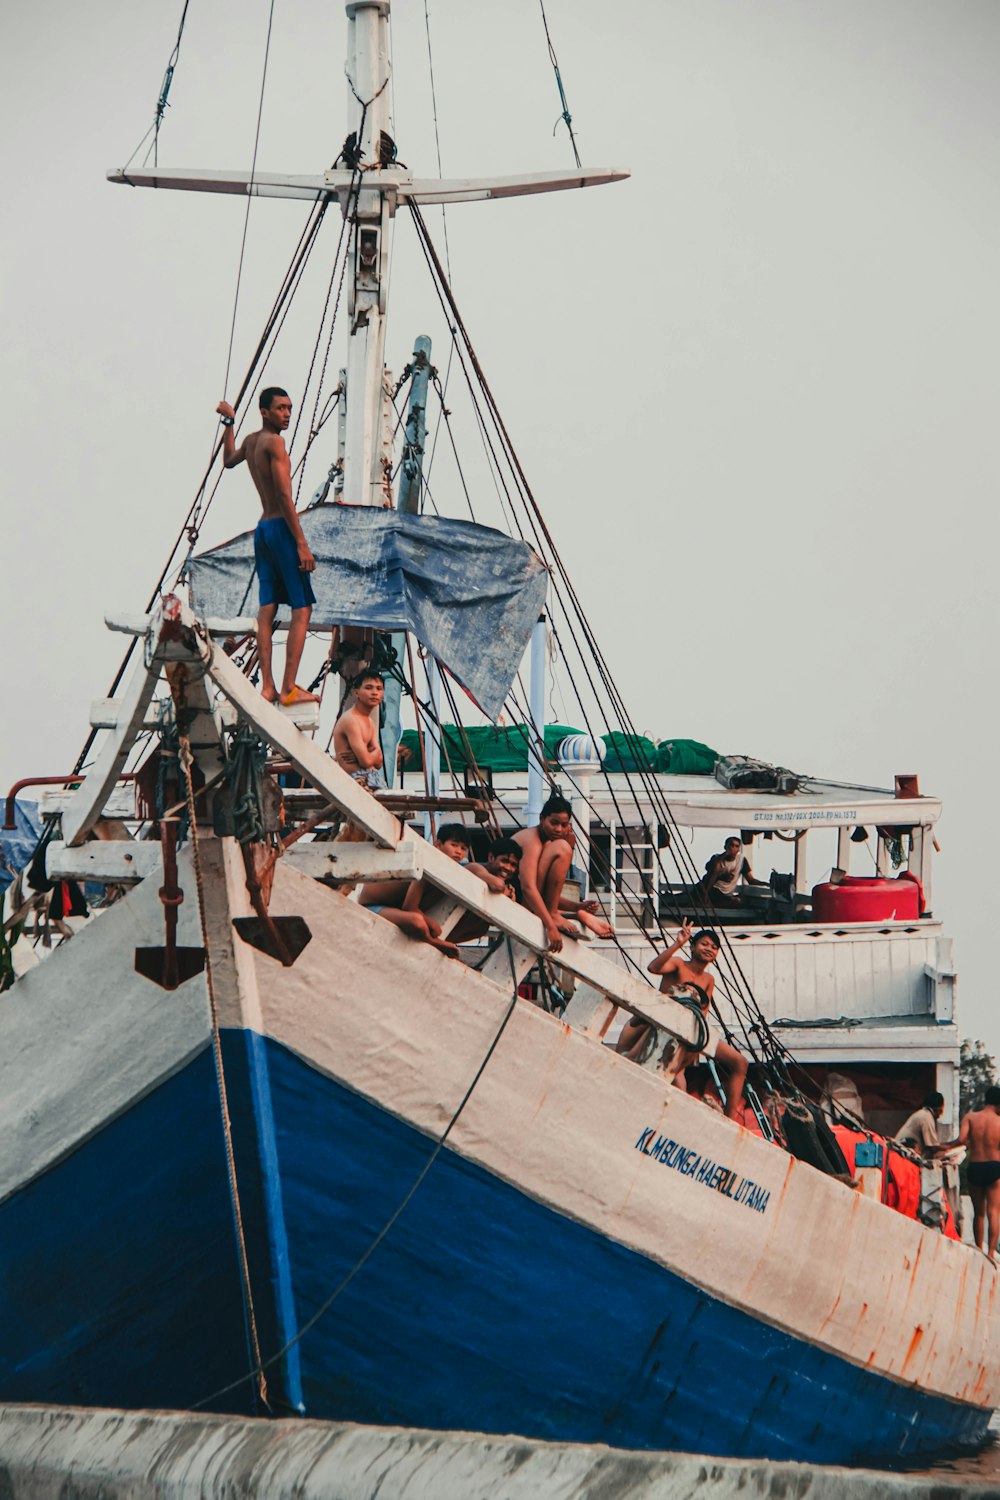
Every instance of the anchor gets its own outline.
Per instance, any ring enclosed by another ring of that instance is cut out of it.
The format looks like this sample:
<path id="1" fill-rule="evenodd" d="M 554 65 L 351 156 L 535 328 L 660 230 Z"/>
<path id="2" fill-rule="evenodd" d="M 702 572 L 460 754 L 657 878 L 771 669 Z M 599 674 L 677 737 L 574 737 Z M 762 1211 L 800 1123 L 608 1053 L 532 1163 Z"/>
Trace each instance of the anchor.
<path id="1" fill-rule="evenodd" d="M 216 832 L 235 837 L 241 846 L 248 892 L 255 916 L 233 918 L 233 925 L 241 939 L 286 967 L 291 967 L 311 939 L 311 932 L 302 916 L 271 916 L 269 910 L 275 863 L 284 846 L 267 841 L 275 836 L 284 816 L 280 789 L 265 771 L 266 751 L 246 725 L 241 725 L 233 742 L 227 767 L 226 784 L 216 806 Z"/>
<path id="2" fill-rule="evenodd" d="M 291 967 L 311 939 L 311 932 L 303 917 L 297 915 L 270 916 L 269 905 L 275 863 L 278 855 L 277 849 L 258 842 L 247 842 L 242 847 L 247 889 L 256 916 L 233 918 L 233 925 L 241 939 L 286 967 Z"/>
<path id="3" fill-rule="evenodd" d="M 163 883 L 158 892 L 164 907 L 164 945 L 136 948 L 134 958 L 136 972 L 168 991 L 176 990 L 179 985 L 205 970 L 206 956 L 204 947 L 178 946 L 176 939 L 177 931 L 178 909 L 185 896 L 178 883 L 176 854 L 177 826 L 175 822 L 163 818 L 161 822 L 161 845 L 163 860 Z"/>

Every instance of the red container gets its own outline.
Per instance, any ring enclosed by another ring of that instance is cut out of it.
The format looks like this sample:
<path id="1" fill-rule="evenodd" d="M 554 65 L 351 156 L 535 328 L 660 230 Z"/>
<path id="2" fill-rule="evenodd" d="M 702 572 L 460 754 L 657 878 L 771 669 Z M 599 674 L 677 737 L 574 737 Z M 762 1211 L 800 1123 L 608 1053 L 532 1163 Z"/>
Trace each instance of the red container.
<path id="1" fill-rule="evenodd" d="M 845 877 L 840 884 L 822 883 L 812 889 L 813 918 L 818 921 L 832 923 L 869 922 L 917 919 L 920 913 L 920 887 L 918 882 L 905 874 L 895 879 L 872 877 Z"/>

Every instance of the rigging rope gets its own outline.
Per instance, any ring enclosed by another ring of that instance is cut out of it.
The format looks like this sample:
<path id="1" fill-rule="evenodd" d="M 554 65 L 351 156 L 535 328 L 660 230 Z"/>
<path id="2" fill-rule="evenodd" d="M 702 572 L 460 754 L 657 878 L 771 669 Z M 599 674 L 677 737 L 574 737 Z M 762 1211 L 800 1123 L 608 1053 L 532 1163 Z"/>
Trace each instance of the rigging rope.
<path id="1" fill-rule="evenodd" d="M 168 97 L 178 58 L 190 0 L 185 0 L 175 43 L 169 58 L 155 107 L 153 121 L 140 140 L 121 170 L 124 174 L 151 134 L 154 138 L 143 160 L 143 167 L 147 164 L 151 153 L 153 155 L 154 165 L 158 165 L 158 140 L 160 127 L 168 104 Z"/>
<path id="2" fill-rule="evenodd" d="M 429 15 L 428 0 L 424 0 L 425 28 L 426 34 L 433 118 L 439 180 L 443 178 L 443 173 L 439 131 Z M 445 256 L 449 278 L 451 279 L 450 251 L 448 239 L 446 209 L 442 202 L 441 208 Z"/>
<path id="3" fill-rule="evenodd" d="M 240 251 L 223 389 L 228 388 L 243 267 L 247 238 L 250 209 L 253 198 L 252 187 L 254 183 L 266 84 L 275 0 L 271 0 L 261 82 L 251 169 Z"/>
<path id="4" fill-rule="evenodd" d="M 255 377 L 257 369 L 272 353 L 285 322 L 293 299 L 300 285 L 330 199 L 324 197 L 312 206 L 255 352 L 233 405 L 238 410 Z M 190 547 L 174 586 L 181 584 L 198 538 L 198 532 L 221 480 L 221 470 L 206 504 L 202 505 L 213 466 L 222 448 L 221 436 L 216 442 L 212 455 L 188 512 L 163 568 L 146 604 L 146 613 L 152 610 L 186 535 Z M 130 643 L 108 691 L 107 697 L 113 698 L 124 676 L 139 638 L 135 637 Z M 74 768 L 74 773 L 81 770 L 99 731 L 93 728 L 88 734 Z"/>
<path id="5" fill-rule="evenodd" d="M 581 169 L 581 159 L 578 151 L 570 113 L 562 81 L 558 62 L 550 33 L 544 6 L 544 0 L 539 0 L 548 50 L 549 58 L 553 68 L 562 107 L 562 112 L 559 118 L 565 123 L 570 139 L 576 166 Z M 558 126 L 558 119 L 553 130 L 553 136 Z"/>
<path id="6" fill-rule="evenodd" d="M 357 171 L 357 188 L 352 177 L 352 187 L 345 202 L 343 218 L 316 340 L 311 357 L 298 415 L 288 451 L 291 455 L 307 397 L 339 260 L 340 273 L 327 341 L 317 386 L 315 400 L 304 451 L 299 463 L 295 502 L 297 508 L 305 471 L 305 466 L 312 444 L 323 424 L 317 420 L 326 372 L 341 300 L 344 280 L 350 255 L 350 243 L 347 234 L 350 217 L 350 200 L 353 193 L 355 210 L 364 172 Z M 346 238 L 347 243 L 341 262 L 341 250 Z"/>
<path id="7" fill-rule="evenodd" d="M 474 406 L 486 426 L 466 363 L 463 345 L 485 402 L 490 421 L 509 469 L 538 552 L 551 559 L 552 590 L 572 630 L 580 663 L 595 702 L 602 702 L 601 692 L 574 633 L 573 619 L 590 654 L 599 680 L 620 730 L 634 741 L 638 736 L 547 526 L 539 510 L 462 319 L 418 206 L 410 203 L 410 209 L 443 309 L 462 340 L 457 346 Z M 721 942 L 729 977 L 723 979 L 723 988 L 736 991 L 728 997 L 746 1029 L 746 1043 L 753 1059 L 758 1060 L 752 1038 L 755 1034 L 773 1057 L 787 1051 L 773 1034 L 755 999 L 738 959 L 723 929 Z M 698 877 L 662 791 L 653 779 L 655 772 L 639 753 L 639 771 L 635 774 L 650 804 L 673 835 L 671 848 L 681 870 L 686 863 L 697 885 Z M 504 477 L 496 445 L 488 433 L 484 435 L 508 500 L 513 504 L 514 497 Z M 582 697 L 569 672 L 566 653 L 553 626 L 575 695 L 584 713 Z M 641 806 L 630 773 L 624 775 L 635 806 Z M 692 904 L 704 904 L 693 891 Z M 705 906 L 709 924 L 715 915 Z M 618 810 L 616 795 L 609 782 L 609 788 Z M 656 921 L 663 931 L 658 912 Z M 516 527 L 524 539 L 524 529 Z"/>

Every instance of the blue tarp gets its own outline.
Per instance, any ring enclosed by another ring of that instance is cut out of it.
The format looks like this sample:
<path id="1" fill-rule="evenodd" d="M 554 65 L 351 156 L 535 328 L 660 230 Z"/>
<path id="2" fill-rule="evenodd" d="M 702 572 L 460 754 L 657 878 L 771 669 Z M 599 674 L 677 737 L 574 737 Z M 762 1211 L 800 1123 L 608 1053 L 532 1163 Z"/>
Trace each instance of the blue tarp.
<path id="1" fill-rule="evenodd" d="M 545 603 L 548 572 L 530 547 L 493 529 L 456 519 L 421 516 L 370 507 L 322 505 L 301 514 L 303 530 L 317 561 L 311 579 L 316 598 L 310 625 L 316 629 L 347 624 L 392 631 L 408 630 L 448 667 L 490 718 L 495 720 L 518 670 L 533 627 Z M 257 595 L 253 558 L 253 533 L 248 532 L 193 559 L 190 571 L 192 605 L 197 615 L 230 618 L 257 613 Z"/>
<path id="2" fill-rule="evenodd" d="M 37 802 L 20 799 L 14 803 L 16 830 L 7 830 L 0 826 L 0 892 L 4 891 L 11 884 L 15 874 L 27 865 L 42 833 L 42 821 L 38 815 Z M 5 820 L 0 815 L 0 825 Z"/>

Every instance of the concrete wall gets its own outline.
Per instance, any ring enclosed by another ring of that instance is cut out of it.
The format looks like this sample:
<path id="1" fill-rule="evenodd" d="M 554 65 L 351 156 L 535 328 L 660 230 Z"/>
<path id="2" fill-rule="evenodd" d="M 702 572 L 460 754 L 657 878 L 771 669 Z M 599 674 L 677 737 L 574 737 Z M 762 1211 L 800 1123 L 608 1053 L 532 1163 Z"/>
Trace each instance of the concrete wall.
<path id="1" fill-rule="evenodd" d="M 16 1406 L 0 1408 L 0 1500 L 187 1500 L 376 1500 L 593 1500 L 756 1500 L 759 1496 L 781 1500 L 913 1500 L 985 1499 L 1000 1494 L 997 1484 L 939 1473 L 933 1478 L 667 1454 L 624 1452 L 597 1445 L 549 1444 L 525 1439 L 367 1427 L 296 1420 L 265 1421 L 203 1415 Z"/>

